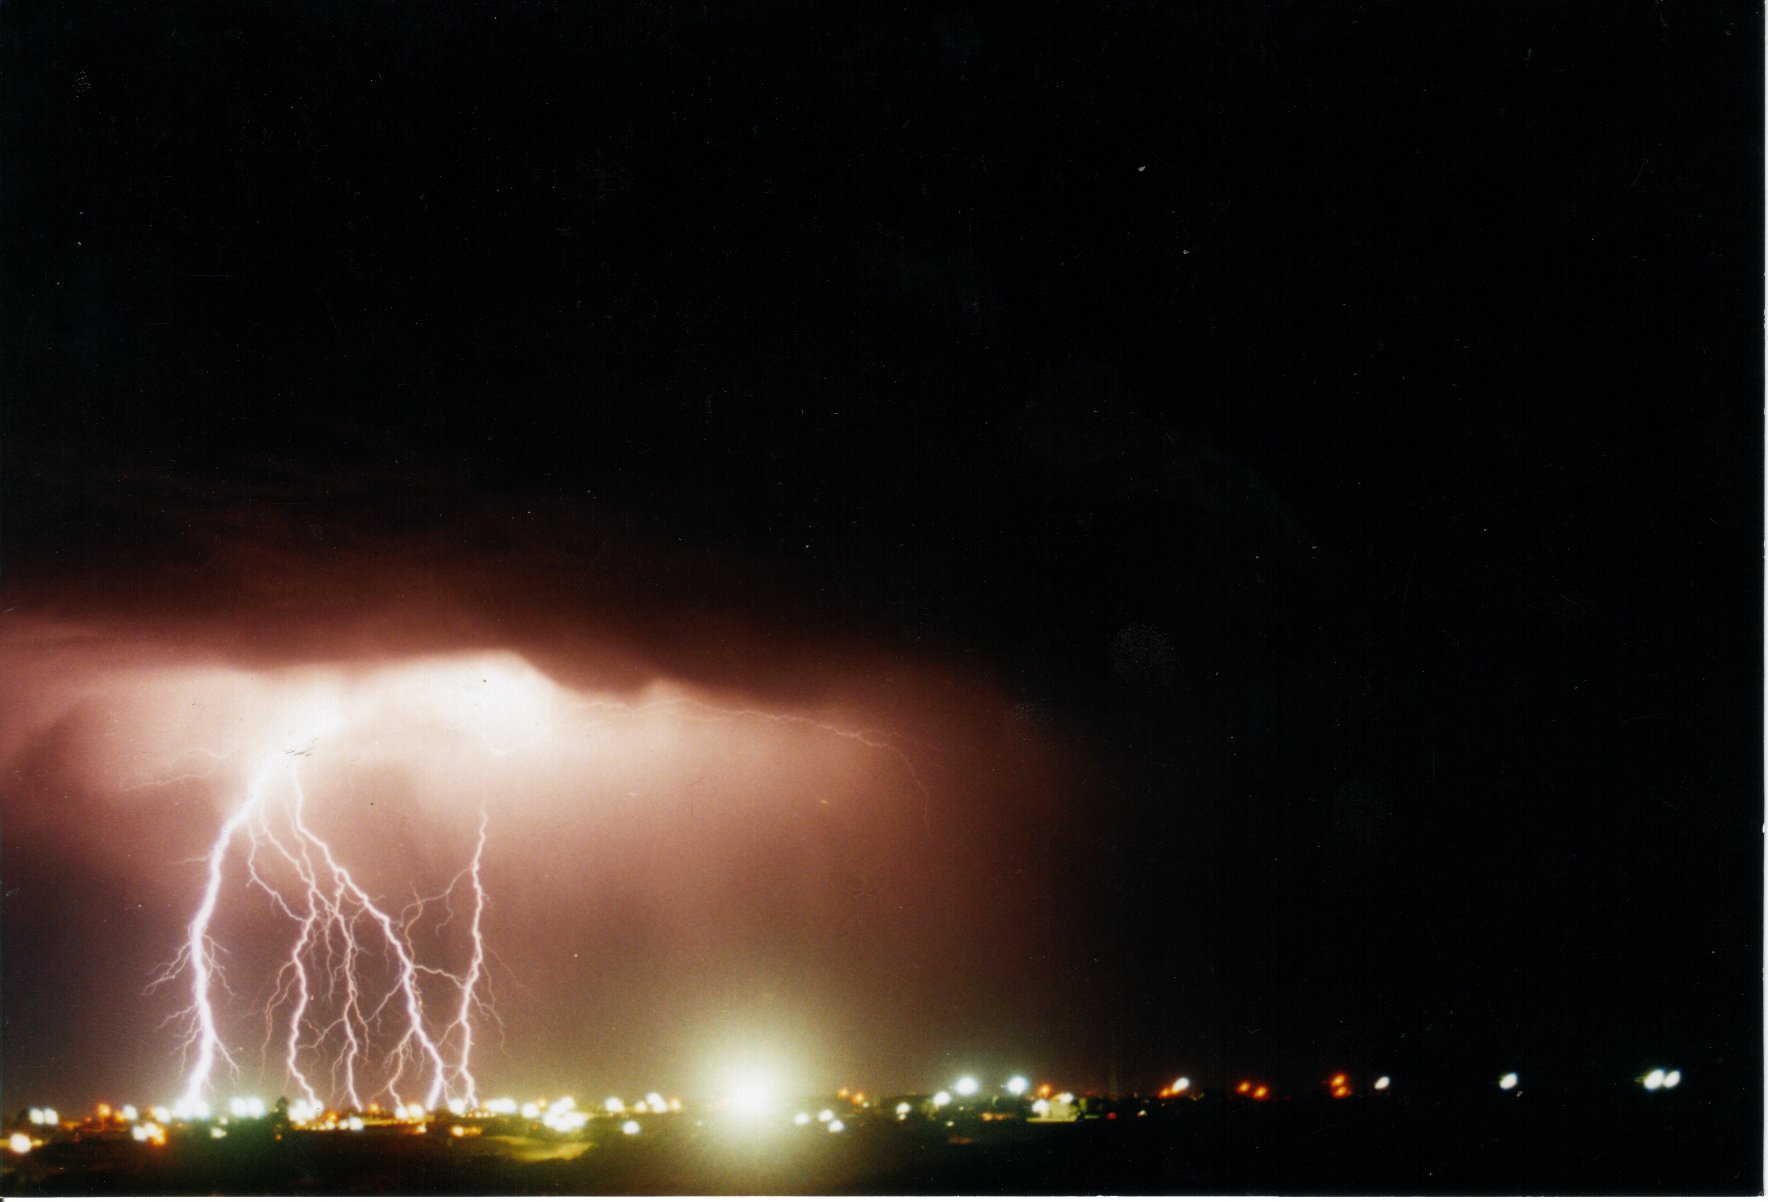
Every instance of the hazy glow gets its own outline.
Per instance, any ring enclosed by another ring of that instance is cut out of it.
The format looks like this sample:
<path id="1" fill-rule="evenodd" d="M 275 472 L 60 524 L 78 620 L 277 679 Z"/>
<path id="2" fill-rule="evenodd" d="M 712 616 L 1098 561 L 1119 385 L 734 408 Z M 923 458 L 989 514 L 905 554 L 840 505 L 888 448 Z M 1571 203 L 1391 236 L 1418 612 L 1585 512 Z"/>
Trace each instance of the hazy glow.
<path id="1" fill-rule="evenodd" d="M 1028 1089 L 1030 1084 L 1028 1079 L 1021 1075 L 1015 1075 L 1006 1082 L 1006 1088 L 1008 1092 L 1016 1096 L 1023 1095 Z"/>
<path id="2" fill-rule="evenodd" d="M 1666 1072 L 1663 1081 L 1663 1086 L 1668 1089 L 1672 1089 L 1679 1085 L 1682 1079 L 1682 1074 L 1680 1070 L 1673 1070 Z"/>
<path id="3" fill-rule="evenodd" d="M 912 1108 L 911 1104 L 905 1101 L 897 1104 L 895 1108 L 895 1113 L 900 1116 L 905 1116 L 911 1112 Z"/>
<path id="4" fill-rule="evenodd" d="M 641 1125 L 635 1120 L 629 1119 L 622 1123 L 621 1130 L 624 1135 L 631 1136 L 635 1136 L 641 1133 Z"/>
<path id="5" fill-rule="evenodd" d="M 1181 1076 L 1174 1081 L 1171 1087 L 1171 1093 L 1178 1094 L 1186 1092 L 1190 1087 L 1191 1083 L 1189 1077 Z"/>
<path id="6" fill-rule="evenodd" d="M 1656 1091 L 1665 1086 L 1666 1075 L 1663 1069 L 1653 1069 L 1643 1077 L 1642 1084 L 1647 1091 Z"/>
<path id="7" fill-rule="evenodd" d="M 941 1107 L 949 1105 L 952 1101 L 952 1093 L 942 1090 L 933 1095 L 932 1102 L 935 1107 Z"/>
<path id="8" fill-rule="evenodd" d="M 1377 1091 L 1386 1091 L 1391 1084 L 1391 1080 L 1388 1076 L 1384 1075 L 1377 1078 L 1373 1084 L 1373 1089 Z"/>
<path id="9" fill-rule="evenodd" d="M 836 1119 L 827 1125 L 828 1132 L 832 1134 L 838 1134 L 846 1129 L 845 1123 L 841 1119 Z"/>
<path id="10" fill-rule="evenodd" d="M 787 924 L 829 902 L 836 876 L 820 867 L 859 847 L 852 869 L 912 900 L 866 917 L 895 948 L 917 937 L 932 955 L 958 956 L 956 935 L 923 936 L 922 917 L 960 898 L 963 875 L 937 876 L 917 848 L 969 856 L 975 831 L 940 819 L 947 798 L 994 806 L 1020 785 L 1011 769 L 973 796 L 958 789 L 1005 749 L 1045 755 L 992 685 L 914 664 L 886 676 L 883 655 L 862 648 L 807 671 L 737 649 L 708 669 L 620 646 L 621 633 L 587 623 L 558 643 L 512 627 L 464 622 L 401 631 L 369 609 L 334 641 L 321 623 L 286 639 L 269 616 L 260 631 L 217 616 L 214 631 L 144 619 L 74 630 L 24 618 L 0 630 L 0 770 L 28 768 L 32 840 L 78 844 L 159 914 L 125 973 L 144 986 L 163 968 L 126 1064 L 150 1064 L 156 1043 L 181 1120 L 232 1112 L 230 1095 L 286 1096 L 294 1109 L 419 1103 L 425 1113 L 482 1109 L 474 1073 L 552 1083 L 530 1060 L 558 1046 L 565 1004 L 636 1006 L 616 994 L 617 962 L 652 956 L 680 1026 L 713 1032 L 712 988 L 697 996 L 684 934 L 724 948 L 758 887 L 747 865 L 784 846 L 794 858 L 774 909 L 750 935 L 827 962 L 826 949 L 792 937 Z M 734 1020 L 733 1038 L 775 1021 L 807 1030 L 793 1084 L 831 1079 L 818 1008 L 836 994 L 797 990 Z M 617 895 L 628 868 L 656 905 L 640 940 L 606 940 L 588 923 L 554 953 L 551 940 L 586 903 Z M 692 1081 L 694 1092 L 748 1110 L 756 1098 L 717 1082 Z M 614 1082 L 657 1070 L 635 1063 L 597 1066 Z M 1038 778 L 1015 803 L 1053 805 Z M 727 964 L 711 964 L 706 981 L 731 981 Z"/>
<path id="11" fill-rule="evenodd" d="M 626 1108 L 622 1099 L 617 1096 L 608 1096 L 603 1103 L 603 1109 L 610 1114 L 623 1114 Z M 564 1108 L 569 1108 L 568 1101 Z"/>
<path id="12" fill-rule="evenodd" d="M 1500 1078 L 1498 1083 L 1501 1090 L 1508 1091 L 1514 1090 L 1519 1083 L 1519 1078 L 1517 1073 L 1513 1072 L 1507 1072 Z"/>
<path id="13" fill-rule="evenodd" d="M 976 1078 L 969 1076 L 962 1076 L 952 1087 L 954 1092 L 963 1097 L 969 1097 L 975 1095 L 979 1089 L 979 1084 Z"/>
<path id="14" fill-rule="evenodd" d="M 800 1112 L 794 1116 L 794 1125 L 803 1126 L 809 1125 L 812 1120 L 810 1115 L 805 1112 Z"/>

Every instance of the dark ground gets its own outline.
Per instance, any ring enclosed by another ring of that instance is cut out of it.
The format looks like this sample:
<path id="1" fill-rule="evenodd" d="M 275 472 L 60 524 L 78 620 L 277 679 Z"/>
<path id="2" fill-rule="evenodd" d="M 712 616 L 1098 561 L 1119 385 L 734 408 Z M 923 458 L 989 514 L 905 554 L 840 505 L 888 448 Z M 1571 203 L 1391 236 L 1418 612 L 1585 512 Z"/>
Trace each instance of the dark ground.
<path id="1" fill-rule="evenodd" d="M 779 1129 L 745 1143 L 686 1119 L 632 1140 L 610 1133 L 577 1157 L 522 1164 L 509 1145 L 387 1134 L 350 1135 L 290 1132 L 282 1142 L 195 1139 L 160 1150 L 134 1144 L 107 1146 L 117 1163 L 94 1169 L 91 1145 L 41 1149 L 33 1157 L 66 1166 L 46 1178 L 7 1181 L 12 1194 L 792 1194 L 1581 1194 L 1749 1194 L 1757 1191 L 1748 1158 L 1727 1152 L 1724 1130 L 1700 1095 L 1543 1096 L 1526 1092 L 1447 1104 L 1399 1098 L 1254 1104 L 1212 1099 L 1141 1118 L 1062 1124 L 960 1122 L 957 1128 L 876 1120 L 832 1137 L 819 1128 Z"/>

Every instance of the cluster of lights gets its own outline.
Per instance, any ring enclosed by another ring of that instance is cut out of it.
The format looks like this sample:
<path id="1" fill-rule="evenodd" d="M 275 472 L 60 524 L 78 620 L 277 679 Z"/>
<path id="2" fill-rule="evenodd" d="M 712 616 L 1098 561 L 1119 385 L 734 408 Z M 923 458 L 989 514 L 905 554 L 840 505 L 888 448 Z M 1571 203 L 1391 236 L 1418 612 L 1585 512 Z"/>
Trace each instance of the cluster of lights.
<path id="1" fill-rule="evenodd" d="M 846 1130 L 846 1123 L 830 1108 L 824 1108 L 815 1115 L 814 1121 L 823 1126 L 824 1130 L 830 1134 L 839 1134 Z M 793 1124 L 800 1127 L 808 1127 L 813 1120 L 809 1112 L 801 1111 L 794 1116 Z M 899 1115 L 905 1113 L 900 1105 L 897 1111 Z"/>
<path id="2" fill-rule="evenodd" d="M 1259 1101 L 1267 1100 L 1271 1093 L 1270 1087 L 1263 1083 L 1256 1083 L 1250 1080 L 1241 1080 L 1236 1087 L 1236 1093 L 1243 1096 L 1247 1096 Z"/>
<path id="3" fill-rule="evenodd" d="M 267 1113 L 265 1104 L 261 1098 L 255 1097 L 235 1097 L 229 1101 L 229 1111 L 235 1118 L 261 1119 Z"/>
<path id="4" fill-rule="evenodd" d="M 31 1108 L 28 1113 L 30 1123 L 37 1126 L 54 1126 L 59 1125 L 60 1119 L 58 1112 L 52 1108 Z"/>
<path id="5" fill-rule="evenodd" d="M 160 1123 L 152 1121 L 134 1126 L 131 1133 L 134 1140 L 147 1143 L 156 1146 L 164 1146 L 166 1142 L 166 1130 Z"/>
<path id="6" fill-rule="evenodd" d="M 1191 1080 L 1185 1076 L 1179 1076 L 1170 1086 L 1164 1087 L 1160 1090 L 1158 1096 L 1164 1098 L 1176 1097 L 1184 1094 L 1191 1088 Z"/>
<path id="7" fill-rule="evenodd" d="M 1660 1068 L 1654 1068 L 1639 1080 L 1647 1092 L 1655 1092 L 1677 1088 L 1683 1078 L 1680 1070 L 1672 1069 L 1667 1071 Z"/>
<path id="8" fill-rule="evenodd" d="M 587 1124 L 589 1116 L 576 1108 L 575 1099 L 568 1095 L 554 1101 L 546 1108 L 542 1121 L 547 1128 L 562 1133 L 571 1133 L 582 1130 Z M 606 1108 L 612 1113 L 621 1113 L 624 1109 L 623 1105 L 617 1109 L 612 1104 Z M 620 1099 L 610 1098 L 609 1103 L 617 1103 Z"/>
<path id="9" fill-rule="evenodd" d="M 1330 1079 L 1328 1084 L 1332 1098 L 1342 1100 L 1348 1098 L 1352 1095 L 1352 1089 L 1347 1075 L 1343 1073 L 1336 1073 Z"/>

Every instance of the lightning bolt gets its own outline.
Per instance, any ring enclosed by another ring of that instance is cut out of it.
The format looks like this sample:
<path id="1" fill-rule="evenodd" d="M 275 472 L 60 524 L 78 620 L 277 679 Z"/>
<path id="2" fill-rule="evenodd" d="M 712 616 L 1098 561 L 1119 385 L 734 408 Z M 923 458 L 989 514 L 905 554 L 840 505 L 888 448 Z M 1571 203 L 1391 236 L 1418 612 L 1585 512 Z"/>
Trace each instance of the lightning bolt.
<path id="1" fill-rule="evenodd" d="M 191 1003 L 178 1015 L 186 1024 L 185 1050 L 189 1066 L 180 1103 L 191 1110 L 205 1103 L 219 1067 L 239 1068 L 221 1028 L 216 997 L 227 989 L 218 969 L 222 951 L 212 932 L 229 863 L 238 857 L 246 881 L 268 895 L 275 909 L 294 926 L 294 935 L 263 1013 L 268 1035 L 282 1010 L 281 1051 L 284 1075 L 309 1107 L 321 1104 L 313 1075 L 323 1071 L 354 1107 L 363 1104 L 362 1078 L 380 1070 L 371 1096 L 396 1099 L 414 1083 L 431 1111 L 445 1098 L 462 1106 L 477 1104 L 477 1085 L 470 1068 L 476 1015 L 485 1007 L 483 918 L 487 904 L 481 867 L 488 837 L 488 814 L 482 810 L 470 862 L 442 893 L 417 899 L 396 915 L 372 895 L 307 818 L 307 794 L 293 753 L 278 753 L 266 758 L 243 798 L 223 822 L 206 858 L 205 887 L 179 953 L 155 984 L 188 976 Z M 471 897 L 468 965 L 458 973 L 424 961 L 416 950 L 414 932 L 431 906 L 442 904 L 453 916 L 452 894 L 464 884 Z M 454 994 L 446 1023 L 439 1026 L 431 1013 L 436 983 Z M 372 948 L 390 967 L 390 980 L 375 981 L 369 957 Z M 372 1049 L 391 1044 L 376 1061 Z M 321 1023 L 312 1016 L 329 1007 Z"/>
<path id="2" fill-rule="evenodd" d="M 415 1089 L 426 1110 L 477 1105 L 478 1085 L 472 1069 L 479 1018 L 498 1019 L 490 999 L 485 919 L 489 903 L 482 868 L 489 841 L 490 807 L 481 799 L 476 833 L 467 862 L 443 889 L 395 908 L 378 898 L 311 818 L 303 766 L 320 749 L 317 738 L 265 754 L 204 856 L 204 885 L 181 948 L 153 985 L 182 983 L 190 1002 L 172 1018 L 183 1023 L 185 1074 L 181 1104 L 193 1110 L 204 1104 L 223 1068 L 238 1073 L 239 1066 L 223 1028 L 221 998 L 233 999 L 221 968 L 226 958 L 214 930 L 230 874 L 266 896 L 291 935 L 260 1011 L 266 1068 L 274 1050 L 283 1079 L 310 1109 L 321 1109 L 322 1089 L 360 1109 L 366 1100 L 402 1101 Z M 802 714 L 668 698 L 633 704 L 578 695 L 568 700 L 567 711 L 640 715 L 662 711 L 696 723 L 748 722 L 801 728 L 855 743 L 893 758 L 921 798 L 923 824 L 931 834 L 931 794 L 900 733 L 845 725 Z M 445 941 L 457 948 L 454 967 L 420 955 L 418 934 L 437 908 L 446 913 L 434 936 L 458 921 L 463 932 Z M 556 733 L 551 725 L 513 745 L 497 745 L 476 731 L 490 753 L 500 758 L 534 746 Z M 211 775 L 228 757 L 199 748 L 212 765 L 203 773 L 176 772 L 153 787 Z"/>

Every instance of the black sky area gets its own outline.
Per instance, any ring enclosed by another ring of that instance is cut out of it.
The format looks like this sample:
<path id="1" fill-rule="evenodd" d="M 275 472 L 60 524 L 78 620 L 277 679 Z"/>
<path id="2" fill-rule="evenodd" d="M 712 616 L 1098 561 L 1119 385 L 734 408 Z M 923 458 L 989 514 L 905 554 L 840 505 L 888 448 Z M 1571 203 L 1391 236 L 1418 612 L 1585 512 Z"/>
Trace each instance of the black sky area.
<path id="1" fill-rule="evenodd" d="M 516 646 L 578 621 L 634 624 L 684 675 L 792 693 L 792 664 L 866 648 L 987 676 L 1081 766 L 1070 804 L 1035 817 L 1065 879 L 1018 887 L 1063 930 L 1035 1014 L 971 980 L 957 1000 L 1062 1049 L 1074 1071 L 1138 1080 L 1182 1055 L 1203 1074 L 1254 1062 L 1304 1082 L 1341 1060 L 1416 1079 L 1482 1080 L 1518 1063 L 1571 1086 L 1675 1060 L 1758 1150 L 1761 1115 L 1761 15 L 1742 4 L 1388 4 L 120 4 L 97 9 L 31 2 L 1 6 L 6 612 L 161 625 L 221 621 L 242 595 L 200 531 L 272 543 L 313 581 L 362 548 L 422 543 L 463 566 L 512 542 L 557 562 L 470 598 Z M 14 899 L 21 887 L 49 908 L 80 889 L 78 862 L 8 840 L 4 1004 L 14 1073 L 19 1029 L 42 1042 L 73 1030 L 53 983 L 72 950 Z M 728 624 L 775 667 L 670 634 L 698 622 Z M 351 589 L 318 589 L 305 611 L 353 606 Z"/>

